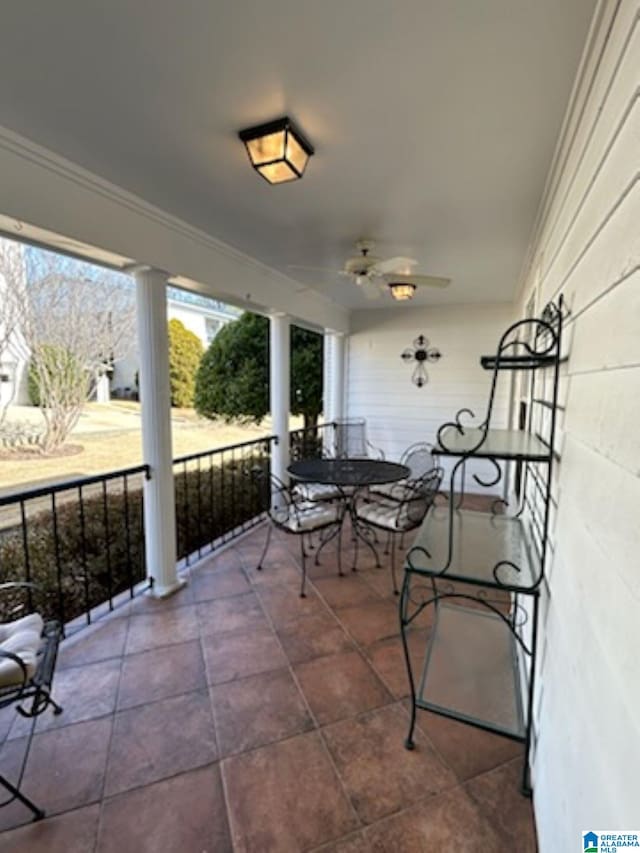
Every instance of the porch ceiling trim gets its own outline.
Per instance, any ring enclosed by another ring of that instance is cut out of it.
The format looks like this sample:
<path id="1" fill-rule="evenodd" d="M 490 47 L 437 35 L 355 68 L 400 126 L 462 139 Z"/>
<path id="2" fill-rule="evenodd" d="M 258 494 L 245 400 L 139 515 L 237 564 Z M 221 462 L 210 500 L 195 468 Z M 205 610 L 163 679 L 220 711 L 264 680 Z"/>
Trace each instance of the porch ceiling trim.
<path id="1" fill-rule="evenodd" d="M 281 311 L 311 327 L 332 329 L 341 332 L 349 332 L 349 311 L 303 285 L 142 199 L 7 129 L 0 127 L 0 184 L 2 188 L 1 214 L 98 249 L 103 256 L 105 251 L 113 253 L 115 265 L 133 261 L 168 270 L 178 283 L 202 294 L 259 312 Z"/>

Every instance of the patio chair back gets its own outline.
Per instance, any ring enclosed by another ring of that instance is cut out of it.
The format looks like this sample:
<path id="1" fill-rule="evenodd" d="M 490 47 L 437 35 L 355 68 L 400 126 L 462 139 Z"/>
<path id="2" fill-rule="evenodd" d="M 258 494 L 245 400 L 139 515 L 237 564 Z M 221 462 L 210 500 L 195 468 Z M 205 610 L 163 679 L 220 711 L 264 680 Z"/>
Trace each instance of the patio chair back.
<path id="1" fill-rule="evenodd" d="M 441 467 L 434 467 L 415 480 L 408 480 L 406 486 L 406 497 L 399 509 L 399 517 L 404 516 L 404 526 L 411 528 L 417 527 L 423 520 L 431 507 L 440 488 L 444 472 Z"/>
<path id="2" fill-rule="evenodd" d="M 434 469 L 436 465 L 433 453 L 433 446 L 426 442 L 419 442 L 413 444 L 405 450 L 401 458 L 400 462 L 408 467 L 410 471 L 409 480 L 417 480 Z"/>
<path id="3" fill-rule="evenodd" d="M 366 434 L 366 420 L 363 418 L 351 418 L 335 422 L 335 455 L 339 458 L 365 458 L 369 455 L 368 450 Z"/>

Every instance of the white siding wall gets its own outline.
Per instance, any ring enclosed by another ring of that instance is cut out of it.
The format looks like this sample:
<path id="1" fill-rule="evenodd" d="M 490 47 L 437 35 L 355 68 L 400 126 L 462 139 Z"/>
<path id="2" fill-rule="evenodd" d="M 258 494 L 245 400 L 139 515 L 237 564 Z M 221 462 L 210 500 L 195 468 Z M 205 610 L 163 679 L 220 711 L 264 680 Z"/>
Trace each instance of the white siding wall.
<path id="1" fill-rule="evenodd" d="M 640 0 L 602 3 L 600 25 L 595 29 L 543 211 L 519 313 L 534 292 L 538 308 L 562 291 L 570 306 L 567 340 L 569 360 L 563 369 L 560 398 L 567 406 L 560 419 L 561 459 L 554 480 L 554 494 L 559 506 L 551 530 L 554 550 L 545 593 L 534 765 L 534 796 L 541 851 L 578 849 L 582 831 L 593 827 L 637 829 L 640 818 L 640 662 L 640 243 Z"/>
<path id="2" fill-rule="evenodd" d="M 509 304 L 488 305 L 451 305 L 423 307 L 397 307 L 356 312 L 352 318 L 352 331 L 348 341 L 347 411 L 349 416 L 367 418 L 369 441 L 384 450 L 387 459 L 397 459 L 406 447 L 417 441 L 435 441 L 437 429 L 463 406 L 472 409 L 480 421 L 485 417 L 491 374 L 480 368 L 479 355 L 494 352 L 500 335 L 513 318 L 514 310 Z M 430 381 L 421 389 L 410 381 L 414 365 L 403 362 L 400 356 L 419 334 L 424 334 L 443 355 L 438 362 L 426 365 Z M 498 389 L 492 422 L 497 428 L 506 426 L 509 395 L 509 377 L 504 377 Z M 467 473 L 467 490 L 481 491 L 469 478 L 472 473 L 489 475 L 493 469 L 486 463 L 478 462 L 469 465 Z"/>

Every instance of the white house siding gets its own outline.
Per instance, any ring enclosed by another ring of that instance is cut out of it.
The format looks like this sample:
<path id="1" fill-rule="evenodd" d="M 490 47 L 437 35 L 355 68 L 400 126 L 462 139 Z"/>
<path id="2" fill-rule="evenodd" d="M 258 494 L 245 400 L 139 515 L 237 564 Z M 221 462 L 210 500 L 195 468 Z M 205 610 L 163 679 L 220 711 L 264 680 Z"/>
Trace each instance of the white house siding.
<path id="1" fill-rule="evenodd" d="M 207 319 L 214 320 L 221 322 L 228 322 L 229 316 L 219 316 L 202 308 L 189 306 L 169 300 L 168 305 L 168 320 L 175 319 L 183 323 L 186 328 L 197 336 L 201 341 L 204 347 L 207 348 L 209 343 L 207 332 Z"/>
<path id="2" fill-rule="evenodd" d="M 186 328 L 194 333 L 200 340 L 204 348 L 207 349 L 209 342 L 207 335 L 207 319 L 225 324 L 233 318 L 229 314 L 219 313 L 213 310 L 208 310 L 202 306 L 193 306 L 169 299 L 167 307 L 168 320 L 176 319 L 183 323 Z M 111 387 L 115 390 L 128 388 L 136 391 L 135 377 L 139 367 L 137 341 L 135 341 L 129 355 L 116 363 Z"/>
<path id="3" fill-rule="evenodd" d="M 479 355 L 495 352 L 499 337 L 514 316 L 514 306 L 503 304 L 486 305 L 444 305 L 424 307 L 402 306 L 355 312 L 352 318 L 352 330 L 348 340 L 347 406 L 349 416 L 367 418 L 369 440 L 383 450 L 388 459 L 397 459 L 408 446 L 417 441 L 435 442 L 437 429 L 445 422 L 452 419 L 460 407 L 470 408 L 481 422 L 486 412 L 491 374 L 480 368 Z M 437 362 L 427 364 L 429 382 L 420 389 L 410 379 L 416 363 L 407 364 L 400 357 L 404 350 L 412 347 L 413 341 L 420 334 L 426 335 L 432 345 L 441 351 L 443 357 Z M 506 426 L 511 377 L 504 377 L 498 387 L 492 421 L 497 428 Z M 480 491 L 471 478 L 471 474 L 492 475 L 492 468 L 488 463 L 477 461 L 468 465 L 466 489 Z"/>
<path id="4" fill-rule="evenodd" d="M 533 294 L 539 307 L 562 292 L 570 307 L 566 339 L 568 359 L 561 382 L 560 459 L 554 480 L 553 551 L 544 598 L 534 761 L 534 798 L 541 851 L 577 850 L 583 830 L 594 828 L 637 829 L 640 821 L 640 601 L 640 272 L 640 1 L 603 2 L 576 91 L 531 254 L 532 261 L 519 308 L 521 314 Z"/>
<path id="5" fill-rule="evenodd" d="M 6 284 L 4 276 L 0 275 L 0 341 L 5 345 L 0 347 L 0 408 L 12 404 L 25 405 L 29 403 L 28 384 L 28 363 L 26 357 L 29 349 L 20 329 L 14 328 L 8 333 L 3 324 L 5 317 L 2 311 L 2 307 Z M 15 252 L 16 266 L 20 268 L 21 287 L 26 287 L 26 278 L 24 260 L 24 248 L 20 245 L 0 238 L 1 242 L 11 247 L 11 252 Z M 16 321 L 14 316 L 11 320 Z"/>

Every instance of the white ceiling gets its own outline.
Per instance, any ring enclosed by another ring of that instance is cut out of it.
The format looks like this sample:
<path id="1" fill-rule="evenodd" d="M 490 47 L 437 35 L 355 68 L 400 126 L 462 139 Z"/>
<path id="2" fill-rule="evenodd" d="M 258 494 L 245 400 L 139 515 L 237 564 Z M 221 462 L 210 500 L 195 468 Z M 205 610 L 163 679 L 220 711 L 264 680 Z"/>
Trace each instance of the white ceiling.
<path id="1" fill-rule="evenodd" d="M 416 302 L 504 301 L 512 297 L 596 0 L 327 0 L 313 3 L 303 0 L 159 0 L 88 3 L 84 0 L 28 1 L 4 5 L 0 33 L 1 123 L 350 307 L 373 307 L 354 285 L 332 274 L 291 272 L 289 263 L 340 269 L 358 236 L 375 237 L 380 256 L 403 254 L 418 258 L 420 272 L 453 278 L 448 291 L 422 291 Z M 293 115 L 317 148 L 302 182 L 270 187 L 250 168 L 236 130 L 287 113 Z"/>

